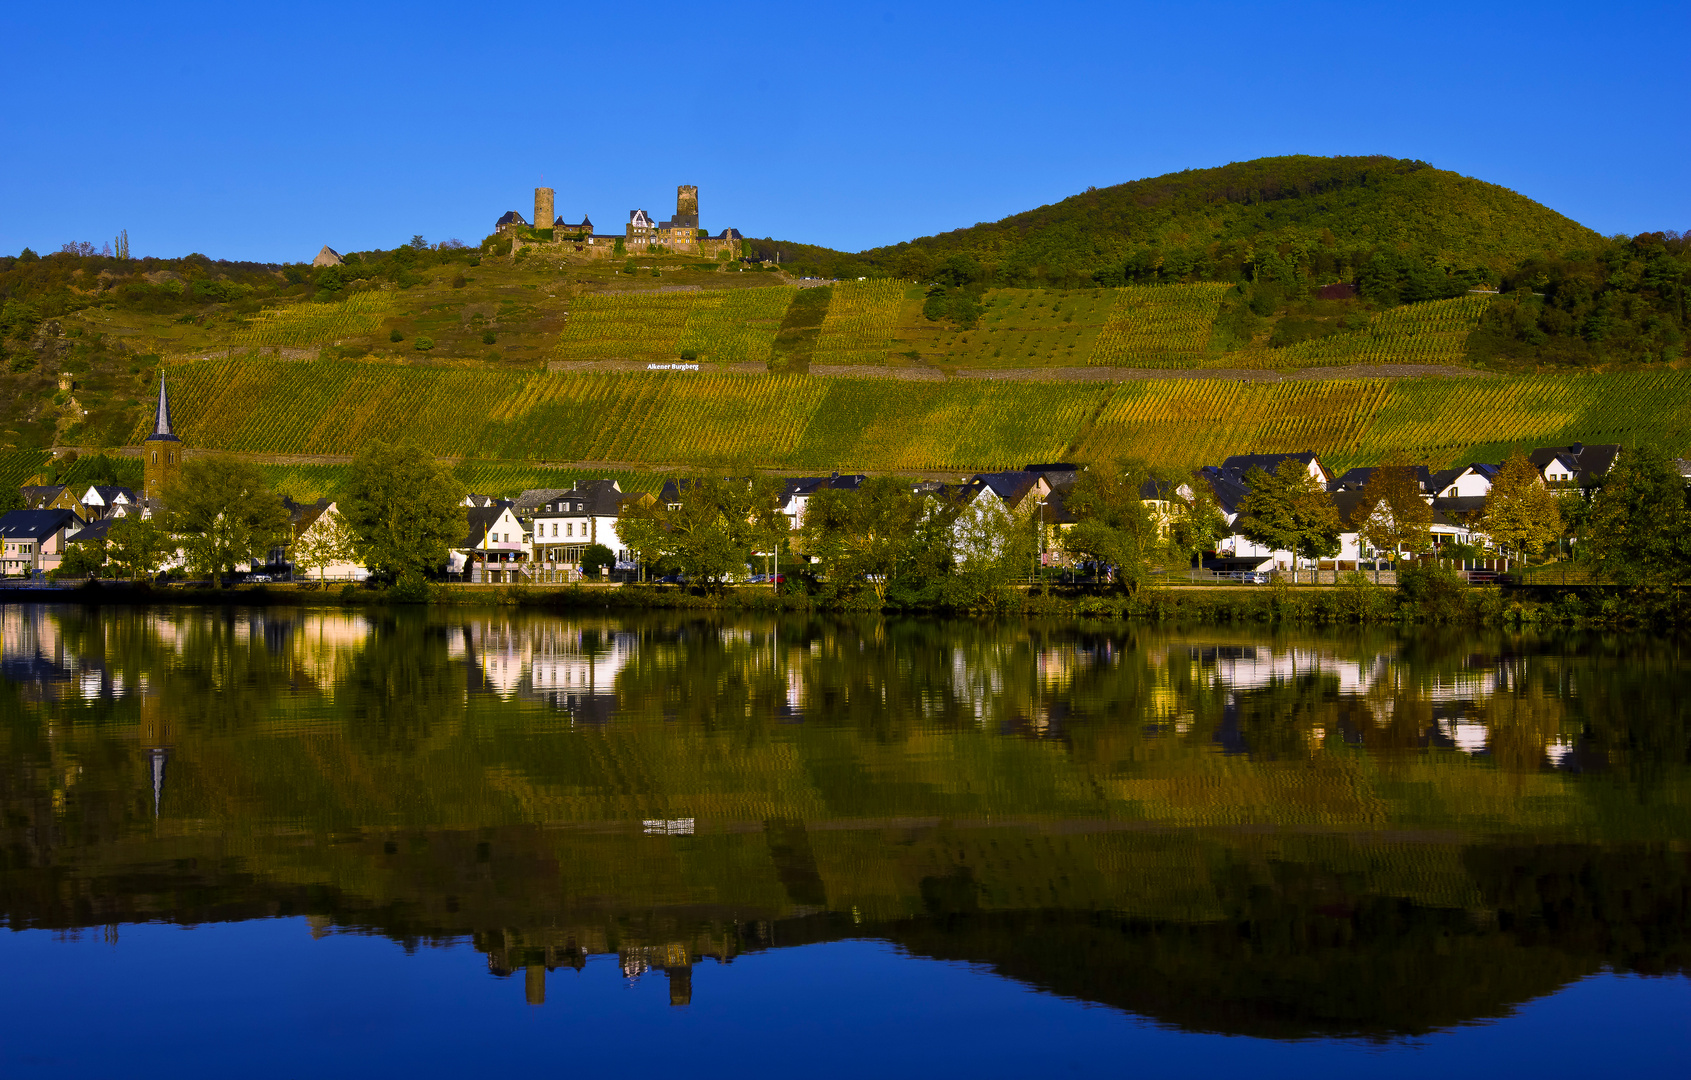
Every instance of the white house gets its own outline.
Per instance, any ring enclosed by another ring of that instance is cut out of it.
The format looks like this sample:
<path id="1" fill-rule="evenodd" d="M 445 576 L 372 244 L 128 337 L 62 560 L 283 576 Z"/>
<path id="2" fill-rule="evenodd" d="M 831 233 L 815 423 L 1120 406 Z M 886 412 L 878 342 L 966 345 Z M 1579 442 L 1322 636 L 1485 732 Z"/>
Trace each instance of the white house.
<path id="1" fill-rule="evenodd" d="M 630 560 L 616 528 L 625 494 L 614 479 L 601 479 L 578 485 L 573 489 L 554 494 L 534 509 L 531 524 L 533 570 L 540 575 L 578 570 L 586 548 L 597 543 L 609 549 L 619 564 Z"/>
<path id="2" fill-rule="evenodd" d="M 319 504 L 300 508 L 293 523 L 295 532 L 294 549 L 296 553 L 303 547 L 323 540 L 328 531 L 338 526 L 344 529 L 344 523 L 340 519 L 337 504 L 331 502 L 326 505 Z M 323 581 L 363 581 L 369 577 L 367 568 L 353 560 L 334 560 L 320 567 L 306 567 L 307 574 Z"/>
<path id="3" fill-rule="evenodd" d="M 91 485 L 80 498 L 86 520 L 91 521 L 107 518 L 121 518 L 139 509 L 140 500 L 133 490 L 117 486 Z"/>
<path id="4" fill-rule="evenodd" d="M 1466 466 L 1442 471 L 1433 476 L 1433 495 L 1435 499 L 1483 498 L 1489 494 L 1498 470 L 1496 465 L 1475 462 Z"/>
<path id="5" fill-rule="evenodd" d="M 468 532 L 463 542 L 450 553 L 448 567 L 453 573 L 469 572 L 468 580 L 474 583 L 513 583 L 517 581 L 525 560 L 522 526 L 510 503 L 501 502 L 489 507 L 472 507 L 468 512 Z"/>

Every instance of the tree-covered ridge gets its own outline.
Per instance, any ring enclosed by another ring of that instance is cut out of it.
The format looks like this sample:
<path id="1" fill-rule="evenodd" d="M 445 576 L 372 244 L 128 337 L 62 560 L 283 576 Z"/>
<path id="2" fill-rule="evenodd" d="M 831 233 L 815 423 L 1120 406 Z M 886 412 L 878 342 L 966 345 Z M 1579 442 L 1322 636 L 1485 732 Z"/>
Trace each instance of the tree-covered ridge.
<path id="1" fill-rule="evenodd" d="M 862 252 L 856 257 L 875 268 L 920 278 L 956 255 L 982 264 L 998 284 L 1071 283 L 1119 276 L 1124 281 L 1239 280 L 1291 270 L 1299 275 L 1349 281 L 1374 254 L 1412 252 L 1449 268 L 1502 274 L 1526 259 L 1586 247 L 1600 238 L 1591 230 L 1511 190 L 1415 161 L 1378 157 L 1318 157 L 1301 155 L 1258 159 L 1214 168 L 1189 170 L 1088 191 L 1005 219 Z M 811 253 L 783 244 L 796 264 Z"/>

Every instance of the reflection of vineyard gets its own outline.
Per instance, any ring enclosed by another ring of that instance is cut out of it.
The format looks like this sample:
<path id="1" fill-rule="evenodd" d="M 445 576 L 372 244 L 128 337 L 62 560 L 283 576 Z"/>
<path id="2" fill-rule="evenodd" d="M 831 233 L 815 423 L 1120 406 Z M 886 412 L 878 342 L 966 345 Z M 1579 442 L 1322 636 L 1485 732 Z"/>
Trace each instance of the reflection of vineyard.
<path id="1" fill-rule="evenodd" d="M 1656 442 L 1678 450 L 1691 438 L 1691 378 L 1674 371 L 1457 380 L 1437 379 L 1246 383 L 1221 380 L 1136 381 L 1117 384 L 978 381 L 890 382 L 795 375 L 563 374 L 477 371 L 331 361 L 305 364 L 246 358 L 188 363 L 171 369 L 176 426 L 193 447 L 278 454 L 353 454 L 367 440 L 414 438 L 434 454 L 488 460 L 604 461 L 703 466 L 748 462 L 774 467 L 952 470 L 1003 467 L 1054 459 L 1102 460 L 1128 454 L 1168 467 L 1204 464 L 1233 453 L 1314 450 L 1331 466 L 1372 463 L 1395 451 L 1441 467 L 1515 444 Z"/>

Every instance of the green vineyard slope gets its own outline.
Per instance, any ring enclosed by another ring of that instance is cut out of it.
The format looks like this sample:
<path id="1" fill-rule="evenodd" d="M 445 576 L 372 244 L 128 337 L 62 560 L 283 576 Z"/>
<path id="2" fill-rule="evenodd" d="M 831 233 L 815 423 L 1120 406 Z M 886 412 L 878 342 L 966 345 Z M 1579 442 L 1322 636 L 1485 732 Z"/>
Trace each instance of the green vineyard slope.
<path id="1" fill-rule="evenodd" d="M 341 361 L 297 362 L 247 358 L 175 364 L 169 371 L 177 430 L 192 447 L 270 454 L 352 454 L 369 439 L 414 439 L 434 454 L 488 461 L 611 462 L 630 466 L 707 467 L 747 463 L 772 467 L 951 470 L 999 468 L 1034 460 L 1138 458 L 1166 466 L 1191 466 L 1243 451 L 1316 450 L 1333 465 L 1369 463 L 1397 450 L 1440 467 L 1501 446 L 1569 442 L 1653 443 L 1679 455 L 1691 441 L 1691 375 L 1673 371 L 1468 379 L 1370 379 L 1263 383 L 1191 379 L 1088 383 L 957 380 L 933 382 L 830 378 L 797 374 L 546 373 L 477 371 Z"/>

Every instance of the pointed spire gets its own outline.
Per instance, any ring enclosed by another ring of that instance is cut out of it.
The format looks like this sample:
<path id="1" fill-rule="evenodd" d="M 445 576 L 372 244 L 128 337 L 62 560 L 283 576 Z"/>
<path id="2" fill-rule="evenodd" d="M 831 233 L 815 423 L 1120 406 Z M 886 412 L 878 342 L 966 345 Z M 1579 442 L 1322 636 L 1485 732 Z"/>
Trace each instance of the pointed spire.
<path id="1" fill-rule="evenodd" d="M 161 371 L 159 398 L 157 410 L 154 435 L 163 436 L 173 435 L 171 424 L 167 391 L 164 377 Z"/>

